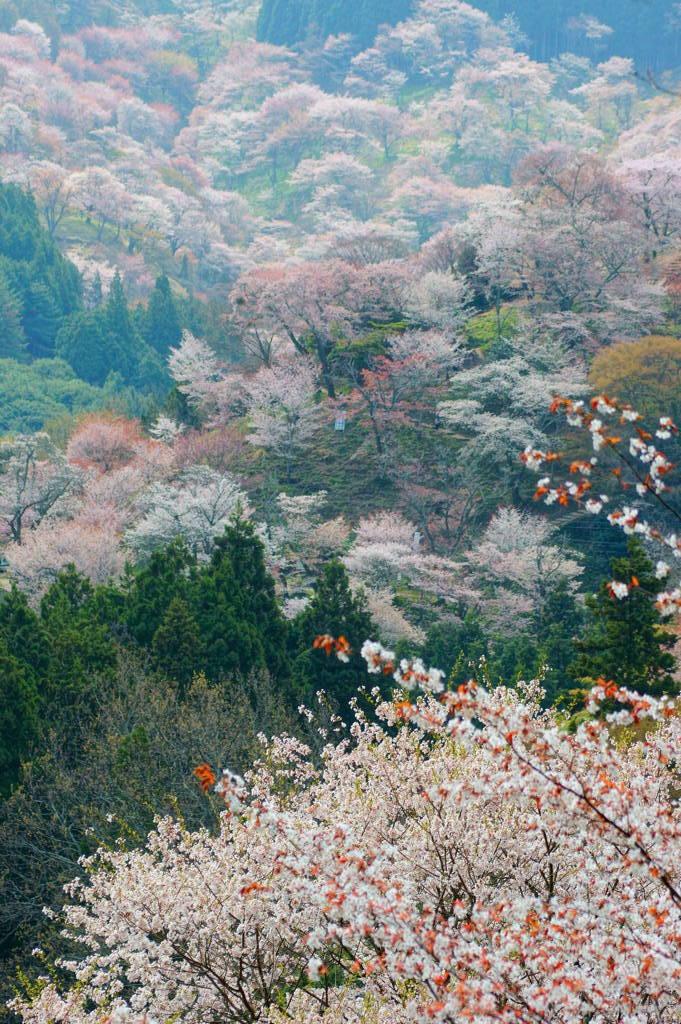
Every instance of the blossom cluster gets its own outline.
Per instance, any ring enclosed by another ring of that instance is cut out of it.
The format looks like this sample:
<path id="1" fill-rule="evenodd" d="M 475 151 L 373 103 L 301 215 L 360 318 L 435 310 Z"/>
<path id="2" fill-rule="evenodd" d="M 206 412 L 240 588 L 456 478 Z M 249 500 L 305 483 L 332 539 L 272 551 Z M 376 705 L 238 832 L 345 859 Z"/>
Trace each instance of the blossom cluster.
<path id="1" fill-rule="evenodd" d="M 228 803 L 218 834 L 190 832 L 169 818 L 159 822 L 143 850 L 108 850 L 84 861 L 84 877 L 71 884 L 66 926 L 84 944 L 83 956 L 63 965 L 77 980 L 64 995 L 47 979 L 35 999 L 13 1004 L 25 1024 L 129 1024 L 174 1019 L 193 1024 L 209 1019 L 326 1022 L 396 1021 L 400 1024 L 438 1024 L 534 1021 L 676 1024 L 681 993 L 681 819 L 678 802 L 681 719 L 673 702 L 634 694 L 601 679 L 588 698 L 592 711 L 609 701 L 620 708 L 604 720 L 584 722 L 571 735 L 540 705 L 541 691 L 533 684 L 490 692 L 472 681 L 458 688 L 380 704 L 375 723 L 359 715 L 352 729 L 353 743 L 329 744 L 317 769 L 306 747 L 287 737 L 273 741 L 246 780 L 226 771 L 216 786 Z M 371 672 L 422 676 L 421 665 L 397 666 L 392 652 L 370 641 L 362 649 Z M 613 726 L 646 724 L 641 740 L 627 747 L 613 738 Z M 196 772 L 204 785 L 216 782 L 205 764 Z"/>
<path id="2" fill-rule="evenodd" d="M 669 416 L 660 417 L 654 433 L 643 426 L 643 417 L 630 405 L 601 394 L 591 399 L 590 403 L 556 396 L 551 406 L 551 412 L 563 412 L 567 425 L 580 428 L 589 435 L 594 455 L 570 461 L 568 478 L 557 482 L 551 475 L 540 478 L 535 493 L 536 500 L 568 507 L 572 502 L 594 516 L 602 513 L 610 501 L 609 493 L 593 493 L 596 474 L 611 474 L 624 492 L 633 490 L 643 504 L 654 502 L 662 506 L 665 518 L 681 522 L 681 515 L 667 500 L 666 493 L 670 488 L 665 479 L 674 468 L 674 463 L 657 447 L 656 440 L 667 440 L 680 431 Z M 651 524 L 643 509 L 632 504 L 625 504 L 606 514 L 608 522 L 628 535 L 656 544 L 677 559 L 681 559 L 681 537 L 675 530 L 661 529 Z M 546 463 L 556 463 L 562 460 L 561 454 L 534 448 L 529 444 L 521 454 L 521 460 L 531 470 L 539 472 Z M 681 608 L 681 586 L 657 594 L 657 608 L 667 618 Z M 629 582 L 613 581 L 608 585 L 612 597 L 623 600 L 639 582 L 633 579 Z M 656 562 L 655 575 L 660 580 L 666 579 L 673 569 L 663 558 Z M 613 469 L 600 453 L 611 453 L 616 463 Z M 606 418 L 618 420 L 615 434 L 606 424 Z"/>

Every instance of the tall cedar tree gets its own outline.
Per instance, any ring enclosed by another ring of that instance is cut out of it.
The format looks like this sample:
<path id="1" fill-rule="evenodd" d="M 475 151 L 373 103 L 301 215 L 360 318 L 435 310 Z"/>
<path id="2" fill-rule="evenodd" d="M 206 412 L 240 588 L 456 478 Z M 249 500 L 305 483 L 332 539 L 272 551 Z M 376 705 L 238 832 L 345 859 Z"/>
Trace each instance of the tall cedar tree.
<path id="1" fill-rule="evenodd" d="M 140 646 L 148 648 L 164 620 L 171 603 L 176 599 L 182 600 L 186 605 L 190 604 L 190 593 L 196 571 L 196 562 L 181 541 L 177 540 L 168 545 L 165 549 L 154 552 L 146 566 L 136 573 L 128 575 L 124 582 L 125 595 L 122 612 L 112 609 L 112 620 L 120 614 L 129 633 Z"/>
<path id="2" fill-rule="evenodd" d="M 0 184 L 0 271 L 8 291 L 3 301 L 9 300 L 13 310 L 12 319 L 18 314 L 21 328 L 27 344 L 28 354 L 33 357 L 49 357 L 53 355 L 55 337 L 64 318 L 82 308 L 82 284 L 78 268 L 63 256 L 41 223 L 33 196 L 13 184 Z"/>
<path id="3" fill-rule="evenodd" d="M 176 596 L 172 600 L 160 625 L 153 637 L 152 648 L 157 665 L 166 676 L 178 684 L 178 698 L 183 701 L 190 685 L 196 668 L 196 662 L 200 639 L 198 625 L 184 600 Z"/>
<path id="4" fill-rule="evenodd" d="M 238 517 L 216 541 L 210 564 L 200 575 L 194 612 L 199 626 L 204 650 L 204 669 L 209 679 L 222 680 L 235 673 L 245 678 L 255 669 L 268 669 L 274 680 L 281 684 L 290 678 L 290 665 L 287 648 L 288 626 L 276 598 L 273 580 L 264 564 L 264 549 L 251 524 Z"/>
<path id="5" fill-rule="evenodd" d="M 367 681 L 366 667 L 359 653 L 364 640 L 375 637 L 376 628 L 361 593 L 353 595 L 345 568 L 339 561 L 333 560 L 324 569 L 316 584 L 314 596 L 303 612 L 296 618 L 293 628 L 293 640 L 296 656 L 293 668 L 293 678 L 303 700 L 310 701 L 318 690 L 322 690 L 331 696 L 338 705 L 343 716 L 349 719 L 348 702 Z M 313 649 L 315 637 L 324 634 L 347 638 L 352 650 L 349 662 L 343 665 L 335 656 L 328 657 L 323 651 Z"/>
<path id="6" fill-rule="evenodd" d="M 135 359 L 135 353 L 139 343 L 139 337 L 134 327 L 130 317 L 121 279 L 117 270 L 112 281 L 105 309 L 107 326 L 112 340 L 117 347 L 117 357 L 121 362 L 117 368 L 126 379 L 131 375 Z"/>
<path id="7" fill-rule="evenodd" d="M 622 601 L 610 595 L 608 582 L 604 582 L 596 595 L 587 598 L 588 617 L 584 637 L 575 644 L 579 655 L 571 669 L 572 678 L 587 687 L 600 677 L 626 687 L 654 695 L 677 692 L 678 688 L 671 674 L 675 666 L 675 660 L 670 650 L 676 638 L 662 627 L 662 621 L 655 605 L 655 596 L 659 590 L 659 580 L 655 578 L 653 566 L 638 540 L 631 538 L 627 546 L 628 555 L 612 560 L 612 579 L 630 584 L 633 579 L 639 582 Z"/>
<path id="8" fill-rule="evenodd" d="M 167 276 L 163 275 L 157 279 L 142 320 L 142 331 L 145 341 L 162 355 L 166 355 L 170 348 L 175 348 L 180 344 L 182 336 L 182 329 L 180 319 Z"/>
<path id="9" fill-rule="evenodd" d="M 22 360 L 27 356 L 27 345 L 25 333 L 22 324 L 22 304 L 16 292 L 12 290 L 5 276 L 0 269 L 0 358 L 11 358 Z"/>
<path id="10" fill-rule="evenodd" d="M 48 674 L 50 659 L 50 648 L 48 636 L 39 615 L 30 608 L 26 595 L 13 585 L 12 590 L 0 600 L 0 639 L 6 643 L 9 655 L 19 659 L 30 678 L 38 685 Z"/>
<path id="11" fill-rule="evenodd" d="M 53 701 L 62 706 L 71 704 L 81 707 L 90 698 L 96 676 L 109 674 L 117 666 L 117 651 L 108 629 L 97 620 L 95 591 L 89 580 L 81 576 L 71 564 L 59 576 L 41 601 L 41 617 L 50 645 L 50 663 L 41 696 L 47 708 Z"/>
<path id="12" fill-rule="evenodd" d="M 31 680 L 18 659 L 9 653 L 6 642 L 0 637 L 0 794 L 6 794 L 17 780 L 21 762 L 28 752 L 39 731 L 39 702 L 35 682 Z"/>

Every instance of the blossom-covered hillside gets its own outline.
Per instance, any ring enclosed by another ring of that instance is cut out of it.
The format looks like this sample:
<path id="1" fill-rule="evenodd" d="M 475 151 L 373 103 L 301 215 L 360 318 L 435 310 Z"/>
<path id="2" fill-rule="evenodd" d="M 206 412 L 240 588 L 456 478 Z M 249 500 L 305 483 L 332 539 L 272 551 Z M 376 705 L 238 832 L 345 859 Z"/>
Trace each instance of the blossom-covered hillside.
<path id="1" fill-rule="evenodd" d="M 676 13 L 657 4 L 471 4 L 458 0 L 292 4 L 284 0 L 97 0 L 91 3 L 0 3 L 0 935 L 3 999 L 19 992 L 6 1020 L 104 1023 L 310 1020 L 316 1011 L 342 1020 L 612 1022 L 678 1023 L 678 777 L 670 750 L 677 733 L 681 513 L 675 498 L 681 414 L 681 70 Z M 224 763 L 228 817 L 199 790 Z M 67 916 L 76 937 L 61 932 L 63 885 L 81 872 Z"/>

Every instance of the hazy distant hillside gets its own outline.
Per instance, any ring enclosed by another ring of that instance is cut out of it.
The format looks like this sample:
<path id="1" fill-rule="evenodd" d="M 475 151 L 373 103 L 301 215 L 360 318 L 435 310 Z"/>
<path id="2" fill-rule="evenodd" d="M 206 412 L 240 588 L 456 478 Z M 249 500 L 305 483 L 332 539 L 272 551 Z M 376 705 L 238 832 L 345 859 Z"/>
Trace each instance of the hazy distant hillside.
<path id="1" fill-rule="evenodd" d="M 681 54 L 681 16 L 678 5 L 666 0 L 584 0 L 577 4 L 570 0 L 547 0 L 541 4 L 533 0 L 480 0 L 470 5 L 489 14 L 497 20 L 514 17 L 525 40 L 518 39 L 519 44 L 527 46 L 534 58 L 544 61 L 567 51 L 592 58 L 605 59 L 613 54 L 630 56 L 643 68 L 665 69 L 677 65 Z M 412 0 L 263 0 L 258 21 L 258 39 L 283 46 L 312 41 L 315 37 L 342 34 L 350 34 L 358 47 L 370 45 L 380 24 L 394 25 L 411 14 L 415 5 Z"/>
<path id="2" fill-rule="evenodd" d="M 613 54 L 632 57 L 641 68 L 663 69 L 677 66 L 681 56 L 681 13 L 678 5 L 669 0 L 550 0 L 538 3 L 534 0 L 478 0 L 474 6 L 496 18 L 515 15 L 521 30 L 529 39 L 531 53 L 536 59 L 545 60 L 566 51 L 603 59 Z"/>
<path id="3" fill-rule="evenodd" d="M 370 45 L 380 24 L 395 24 L 410 13 L 414 5 L 413 0 L 263 0 L 258 21 L 258 40 L 281 45 L 288 45 L 318 35 L 325 37 L 330 35 L 351 34 L 360 45 Z"/>

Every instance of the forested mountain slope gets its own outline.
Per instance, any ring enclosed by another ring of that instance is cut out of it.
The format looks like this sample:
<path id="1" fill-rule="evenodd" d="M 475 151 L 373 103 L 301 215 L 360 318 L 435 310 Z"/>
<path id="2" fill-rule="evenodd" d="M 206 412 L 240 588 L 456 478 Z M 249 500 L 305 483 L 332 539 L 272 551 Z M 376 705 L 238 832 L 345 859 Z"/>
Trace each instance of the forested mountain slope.
<path id="1" fill-rule="evenodd" d="M 368 682 L 360 649 L 369 635 L 394 650 L 367 648 L 375 691 L 358 698 L 366 711 L 411 679 L 437 690 L 442 675 L 398 665 L 436 664 L 474 720 L 468 681 L 512 687 L 483 705 L 503 723 L 506 754 L 520 730 L 561 742 L 579 728 L 591 758 L 602 707 L 584 703 L 586 690 L 602 677 L 605 712 L 617 696 L 608 680 L 623 680 L 651 698 L 678 693 L 677 640 L 668 614 L 680 603 L 677 512 L 663 487 L 677 483 L 681 451 L 681 108 L 676 28 L 660 29 L 660 4 L 517 5 L 513 8 L 448 0 L 356 4 L 186 0 L 0 1 L 0 933 L 8 991 L 16 960 L 33 980 L 46 960 L 73 952 L 58 925 L 39 912 L 44 903 L 57 909 L 80 856 L 122 837 L 136 851 L 159 811 L 212 830 L 217 813 L 191 775 L 199 763 L 247 769 L 258 754 L 261 731 L 292 734 L 264 753 L 275 791 L 285 801 L 354 716 L 349 703 Z M 33 1023 L 119 1024 L 102 1002 L 62 1004 L 27 981 L 43 1005 Z M 380 749 L 409 745 L 416 714 L 401 691 Z M 262 1017 L 241 1011 L 233 1019 L 281 1024 L 281 992 L 310 996 L 301 962 Z M 645 1023 L 673 1020 L 654 992 L 641 1006 Z M 149 1017 L 193 1023 L 164 994 Z M 646 761 L 645 794 L 659 783 L 669 759 Z M 599 783 L 608 801 L 622 793 L 604 767 Z M 538 908 L 526 910 L 519 936 L 532 936 Z M 387 1019 L 417 1024 L 403 1000 Z M 660 71 L 659 87 L 635 72 Z M 257 892 L 244 880 L 238 901 Z"/>

